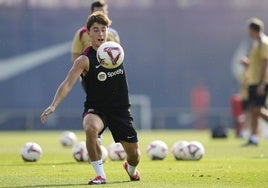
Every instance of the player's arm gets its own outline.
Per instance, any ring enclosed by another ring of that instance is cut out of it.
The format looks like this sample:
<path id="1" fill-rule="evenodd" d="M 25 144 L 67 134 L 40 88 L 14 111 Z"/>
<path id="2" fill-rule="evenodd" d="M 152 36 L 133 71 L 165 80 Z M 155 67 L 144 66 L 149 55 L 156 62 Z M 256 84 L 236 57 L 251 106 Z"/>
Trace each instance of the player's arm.
<path id="1" fill-rule="evenodd" d="M 242 64 L 248 64 L 249 62 L 249 61 L 248 57 L 244 56 L 243 56 L 240 61 Z"/>
<path id="2" fill-rule="evenodd" d="M 260 84 L 265 84 L 265 79 L 267 75 L 268 61 L 268 59 L 264 59 L 262 63 L 261 75 L 260 80 Z"/>
<path id="3" fill-rule="evenodd" d="M 267 58 L 263 60 L 262 63 L 262 67 L 261 71 L 259 84 L 258 87 L 258 91 L 257 91 L 259 95 L 264 95 L 265 91 L 266 82 L 267 72 L 268 64 L 268 60 Z"/>
<path id="4" fill-rule="evenodd" d="M 259 86 L 258 84 L 257 93 L 260 95 L 264 95 L 265 93 L 265 86 L 267 83 L 266 84 L 266 79 L 268 75 L 267 76 L 268 62 L 268 46 L 267 44 L 263 44 L 261 48 L 261 55 L 262 63 L 261 61 L 262 65 L 260 75 Z"/>
<path id="5" fill-rule="evenodd" d="M 41 122 L 44 123 L 46 122 L 46 117 L 54 112 L 57 107 L 68 94 L 71 90 L 76 82 L 80 76 L 82 74 L 89 69 L 88 57 L 82 55 L 77 59 L 72 67 L 69 72 L 65 79 L 59 86 L 56 92 L 53 100 L 50 106 L 46 109 L 44 111 L 41 115 Z"/>
<path id="6" fill-rule="evenodd" d="M 72 51 L 71 56 L 72 63 L 74 63 L 74 61 L 82 54 L 77 53 L 73 53 Z"/>

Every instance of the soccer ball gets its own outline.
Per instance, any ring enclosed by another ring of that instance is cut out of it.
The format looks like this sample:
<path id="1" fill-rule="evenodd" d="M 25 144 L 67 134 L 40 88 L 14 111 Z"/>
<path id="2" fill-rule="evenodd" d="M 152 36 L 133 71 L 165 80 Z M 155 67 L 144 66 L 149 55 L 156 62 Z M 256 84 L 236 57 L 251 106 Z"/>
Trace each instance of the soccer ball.
<path id="1" fill-rule="evenodd" d="M 174 143 L 172 147 L 172 151 L 171 151 L 176 160 L 188 160 L 190 154 L 188 148 L 189 142 L 185 141 L 178 141 Z"/>
<path id="2" fill-rule="evenodd" d="M 97 139 L 97 143 L 100 145 L 102 145 L 102 141 L 103 137 L 102 135 L 99 135 Z"/>
<path id="3" fill-rule="evenodd" d="M 99 62 L 101 66 L 108 69 L 112 69 L 116 68 L 122 64 L 124 59 L 124 51 L 120 44 L 119 44 L 115 42 L 109 41 L 110 42 L 106 42 L 100 45 L 97 51 L 97 54 L 96 54 L 98 62 Z"/>
<path id="4" fill-rule="evenodd" d="M 125 160 L 127 156 L 125 151 L 122 145 L 120 144 L 122 143 L 113 143 L 109 145 L 108 150 L 108 154 L 109 158 L 113 161 L 120 161 Z"/>
<path id="5" fill-rule="evenodd" d="M 107 150 L 103 145 L 99 145 L 102 153 L 102 158 L 103 164 L 107 159 L 108 155 L 108 151 Z M 88 162 L 91 163 L 90 156 Z"/>
<path id="6" fill-rule="evenodd" d="M 27 162 L 34 162 L 39 160 L 42 154 L 42 150 L 40 146 L 40 145 L 36 144 L 38 143 L 32 142 L 28 142 L 22 147 L 21 151 L 21 155 L 23 160 Z"/>
<path id="7" fill-rule="evenodd" d="M 72 147 L 77 141 L 77 136 L 75 135 L 76 134 L 70 131 L 65 131 L 61 134 L 60 138 L 60 142 L 62 146 L 67 147 Z"/>
<path id="8" fill-rule="evenodd" d="M 102 161 L 105 162 L 106 161 L 108 156 L 108 152 L 106 148 L 102 145 L 100 145 L 100 146 L 102 153 Z"/>
<path id="9" fill-rule="evenodd" d="M 78 162 L 90 161 L 89 160 L 89 158 L 85 142 L 80 142 L 76 144 L 75 144 L 72 150 L 72 152 L 74 159 Z"/>
<path id="10" fill-rule="evenodd" d="M 190 141 L 187 147 L 189 152 L 189 160 L 200 160 L 203 156 L 205 153 L 204 147 L 203 146 L 200 142 L 196 141 L 192 141 L 191 143 Z"/>
<path id="11" fill-rule="evenodd" d="M 168 147 L 165 142 L 158 140 L 154 140 L 156 141 L 151 142 L 148 146 L 146 151 L 148 156 L 153 160 L 162 160 L 167 156 L 168 152 Z"/>

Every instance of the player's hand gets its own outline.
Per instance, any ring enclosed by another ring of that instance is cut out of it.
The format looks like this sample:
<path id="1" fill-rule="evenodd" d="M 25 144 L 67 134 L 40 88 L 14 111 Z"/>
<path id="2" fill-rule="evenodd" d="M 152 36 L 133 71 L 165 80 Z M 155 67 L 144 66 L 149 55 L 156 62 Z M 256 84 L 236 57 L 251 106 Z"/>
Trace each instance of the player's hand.
<path id="1" fill-rule="evenodd" d="M 41 115 L 41 121 L 43 124 L 46 123 L 46 117 L 51 114 L 55 111 L 55 107 L 51 106 L 50 106 L 46 109 L 45 109 Z"/>
<path id="2" fill-rule="evenodd" d="M 248 60 L 249 61 L 247 57 L 245 56 L 243 56 L 240 60 L 241 63 L 244 64 L 248 64 Z"/>
<path id="3" fill-rule="evenodd" d="M 265 93 L 265 84 L 259 84 L 257 88 L 257 95 L 259 96 L 263 96 Z"/>

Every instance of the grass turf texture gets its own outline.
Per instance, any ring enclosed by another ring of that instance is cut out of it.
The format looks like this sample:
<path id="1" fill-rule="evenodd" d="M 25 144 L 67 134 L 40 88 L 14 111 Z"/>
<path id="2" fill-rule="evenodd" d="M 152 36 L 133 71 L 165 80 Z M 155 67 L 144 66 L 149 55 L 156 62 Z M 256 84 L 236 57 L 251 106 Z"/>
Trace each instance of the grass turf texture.
<path id="1" fill-rule="evenodd" d="M 258 147 L 240 147 L 246 141 L 235 137 L 231 133 L 227 139 L 211 139 L 209 131 L 185 131 L 151 131 L 139 133 L 140 145 L 142 156 L 139 168 L 141 175 L 141 182 L 130 182 L 128 177 L 122 166 L 123 162 L 113 162 L 109 160 L 104 165 L 108 181 L 106 185 L 101 185 L 101 187 L 192 187 L 268 187 L 268 140 L 262 139 Z M 95 176 L 92 167 L 86 162 L 76 162 L 71 153 L 71 148 L 65 148 L 60 145 L 59 139 L 61 131 L 45 132 L 0 132 L 0 187 L 87 187 L 87 181 Z M 188 141 L 197 140 L 201 142 L 205 148 L 205 156 L 199 161 L 176 161 L 170 152 L 172 144 L 180 140 L 184 140 Z M 152 140 L 161 140 L 167 143 L 169 147 L 169 154 L 163 161 L 151 161 L 146 154 L 146 148 Z M 20 149 L 27 141 L 33 141 L 38 143 L 43 149 L 43 154 L 41 158 L 38 162 L 24 162 L 20 155 Z M 105 132 L 103 139 L 103 145 L 107 147 L 113 141 L 109 132 Z M 78 137 L 78 141 L 84 141 L 85 137 L 82 131 L 74 131 Z"/>

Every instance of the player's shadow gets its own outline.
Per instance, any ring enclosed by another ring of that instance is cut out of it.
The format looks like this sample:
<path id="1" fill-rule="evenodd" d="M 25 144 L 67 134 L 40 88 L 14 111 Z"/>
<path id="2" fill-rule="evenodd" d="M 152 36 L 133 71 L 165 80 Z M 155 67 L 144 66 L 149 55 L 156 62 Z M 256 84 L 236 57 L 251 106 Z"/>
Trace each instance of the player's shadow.
<path id="1" fill-rule="evenodd" d="M 31 185 L 15 186 L 9 186 L 9 188 L 36 188 L 41 187 L 39 188 L 44 187 L 72 187 L 85 186 L 88 184 L 52 184 L 48 185 Z M 122 184 L 131 182 L 129 181 L 113 181 L 111 182 L 106 183 L 108 184 L 104 184 L 104 185 L 115 184 Z M 1 185 L 0 188 L 2 188 Z"/>

